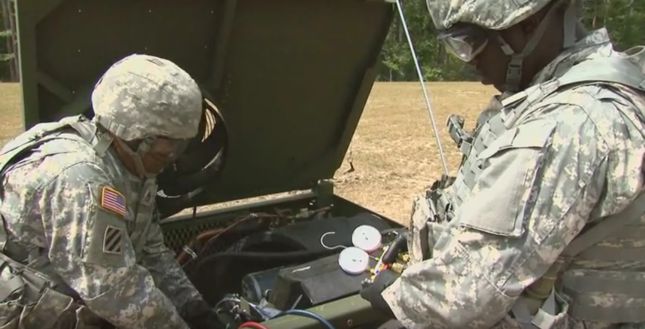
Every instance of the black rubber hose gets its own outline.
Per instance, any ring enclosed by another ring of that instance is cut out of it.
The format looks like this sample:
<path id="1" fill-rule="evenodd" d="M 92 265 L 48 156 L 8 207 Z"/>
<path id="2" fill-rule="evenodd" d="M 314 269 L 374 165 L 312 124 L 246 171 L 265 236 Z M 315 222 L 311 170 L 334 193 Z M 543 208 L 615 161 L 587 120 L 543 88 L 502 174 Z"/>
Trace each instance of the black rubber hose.
<path id="1" fill-rule="evenodd" d="M 209 272 L 213 272 L 212 268 L 220 267 L 223 265 L 229 265 L 234 260 L 238 261 L 234 266 L 245 266 L 241 264 L 245 264 L 252 260 L 254 264 L 265 264 L 269 262 L 283 264 L 292 264 L 300 262 L 307 262 L 325 256 L 330 255 L 336 252 L 335 250 L 321 250 L 317 251 L 302 251 L 280 252 L 222 252 L 209 255 L 201 259 L 197 259 L 195 264 L 190 270 L 191 273 L 199 273 L 206 268 Z"/>
<path id="2" fill-rule="evenodd" d="M 250 259 L 257 258 L 269 260 L 297 260 L 303 258 L 318 257 L 332 254 L 338 251 L 333 250 L 319 250 L 317 251 L 302 251 L 280 252 L 225 252 L 216 253 L 205 257 L 199 262 L 202 263 L 210 262 L 216 259 L 225 258 L 237 258 Z"/>
<path id="3" fill-rule="evenodd" d="M 216 253 L 196 259 L 194 265 L 186 269 L 187 274 L 195 286 L 209 303 L 214 304 L 220 300 L 225 293 L 232 292 L 239 293 L 240 285 L 240 281 L 243 276 L 250 273 L 278 267 L 305 263 L 336 252 L 338 250 L 320 250 L 318 251 L 254 252 L 245 251 L 237 252 L 222 252 Z"/>

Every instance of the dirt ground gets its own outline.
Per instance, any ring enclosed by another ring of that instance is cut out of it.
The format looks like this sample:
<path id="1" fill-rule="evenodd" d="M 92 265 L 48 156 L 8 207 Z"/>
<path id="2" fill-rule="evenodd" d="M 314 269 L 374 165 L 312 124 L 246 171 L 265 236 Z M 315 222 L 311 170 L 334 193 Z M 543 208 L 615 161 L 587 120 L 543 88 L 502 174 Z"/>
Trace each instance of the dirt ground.
<path id="1" fill-rule="evenodd" d="M 376 83 L 371 94 L 342 166 L 337 171 L 335 177 L 336 193 L 344 197 L 401 223 L 407 223 L 411 208 L 411 199 L 441 175 L 443 167 L 419 82 L 400 83 Z M 448 114 L 457 113 L 465 117 L 467 127 L 472 127 L 481 109 L 485 107 L 494 90 L 475 82 L 437 82 L 427 84 L 449 172 L 454 174 L 461 156 L 448 134 L 445 125 Z M 19 84 L 0 84 L 0 146 L 23 129 Z M 350 161 L 355 170 L 350 171 Z"/>
<path id="2" fill-rule="evenodd" d="M 401 223 L 407 223 L 410 215 L 413 197 L 420 193 L 444 172 L 429 114 L 423 96 L 421 87 L 418 82 L 405 83 L 377 83 L 373 89 L 343 164 L 336 173 L 335 177 L 337 194 L 363 205 Z M 455 113 L 464 116 L 467 128 L 473 126 L 479 114 L 494 93 L 493 89 L 476 82 L 437 82 L 428 84 L 432 107 L 449 172 L 455 174 L 461 155 L 447 132 L 445 123 L 449 115 Z M 350 160 L 355 170 L 348 173 Z"/>
<path id="3" fill-rule="evenodd" d="M 23 130 L 23 121 L 21 113 L 21 97 L 19 84 L 13 83 L 0 83 L 0 145 L 4 145 L 8 140 Z"/>

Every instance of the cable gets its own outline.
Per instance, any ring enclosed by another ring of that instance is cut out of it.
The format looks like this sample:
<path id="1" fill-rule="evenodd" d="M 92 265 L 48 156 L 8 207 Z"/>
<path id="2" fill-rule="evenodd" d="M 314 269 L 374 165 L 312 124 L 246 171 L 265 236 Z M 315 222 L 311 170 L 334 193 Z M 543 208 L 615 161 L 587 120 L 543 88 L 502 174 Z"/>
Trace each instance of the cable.
<path id="1" fill-rule="evenodd" d="M 437 127 L 429 96 L 427 91 L 422 73 L 411 38 L 407 25 L 400 0 L 396 0 L 396 4 L 402 24 L 415 66 L 422 89 L 423 94 L 430 117 L 439 152 L 444 174 L 447 176 L 449 172 L 447 165 L 446 159 Z"/>
<path id="2" fill-rule="evenodd" d="M 389 246 L 386 246 L 378 259 L 377 263 L 374 268 L 374 274 L 375 276 L 379 274 L 381 270 L 381 267 L 383 267 L 383 259 L 385 255 L 391 246 L 387 245 Z"/>
<path id="3" fill-rule="evenodd" d="M 176 258 L 180 265 L 185 266 L 190 262 L 194 261 L 198 257 L 203 256 L 203 252 L 210 250 L 211 246 L 223 235 L 227 233 L 237 226 L 244 222 L 255 219 L 259 222 L 267 220 L 297 218 L 299 215 L 289 215 L 281 214 L 276 210 L 278 214 L 262 213 L 252 213 L 234 219 L 232 223 L 226 227 L 222 228 L 216 228 L 204 231 L 199 234 L 186 245 L 182 248 Z M 307 211 L 309 217 L 327 212 L 332 208 L 328 206 Z M 335 246 L 331 248 L 340 248 L 344 246 Z M 321 236 L 321 241 L 322 241 L 325 235 Z M 325 244 L 320 243 L 325 247 Z"/>
<path id="4" fill-rule="evenodd" d="M 237 328 L 240 329 L 246 328 L 263 329 L 270 329 L 260 323 L 252 321 L 248 321 L 243 323 Z"/>
<path id="5" fill-rule="evenodd" d="M 329 231 L 331 232 L 327 232 L 321 235 L 320 239 L 320 243 L 322 247 L 328 250 L 341 249 L 343 249 L 347 248 L 347 247 L 343 245 L 329 246 L 325 244 L 324 239 L 327 235 L 335 234 L 337 232 Z"/>
<path id="6" fill-rule="evenodd" d="M 290 309 L 292 310 L 287 310 L 279 314 L 278 316 L 287 315 L 294 315 L 306 317 L 314 319 L 318 321 L 324 325 L 327 329 L 336 329 L 330 322 L 321 316 L 317 314 L 307 310 L 297 309 Z"/>
<path id="7" fill-rule="evenodd" d="M 251 213 L 234 220 L 233 223 L 223 228 L 216 228 L 202 232 L 187 245 L 187 249 L 183 247 L 176 259 L 180 265 L 185 266 L 190 262 L 195 260 L 197 257 L 192 256 L 191 252 L 199 257 L 204 251 L 209 250 L 218 238 L 240 224 L 252 219 L 256 219 L 260 221 L 268 219 L 273 219 L 280 218 L 280 216 L 263 213 Z M 196 245 L 199 245 L 199 250 L 195 250 Z"/>
<path id="8" fill-rule="evenodd" d="M 200 268 L 204 264 L 210 263 L 225 258 L 232 258 L 240 260 L 243 259 L 271 260 L 306 261 L 313 258 L 329 255 L 334 251 L 326 250 L 311 251 L 307 250 L 299 250 L 301 251 L 277 252 L 258 252 L 254 251 L 232 252 L 227 252 L 215 253 L 202 258 L 200 262 Z"/>
<path id="9" fill-rule="evenodd" d="M 189 261 L 197 258 L 198 254 L 197 254 L 201 249 L 200 245 L 204 245 L 207 240 L 223 232 L 225 229 L 219 228 L 205 231 L 201 233 L 186 245 L 183 246 L 179 254 L 176 258 L 179 264 L 183 265 Z M 199 249 L 197 251 L 194 249 Z"/>

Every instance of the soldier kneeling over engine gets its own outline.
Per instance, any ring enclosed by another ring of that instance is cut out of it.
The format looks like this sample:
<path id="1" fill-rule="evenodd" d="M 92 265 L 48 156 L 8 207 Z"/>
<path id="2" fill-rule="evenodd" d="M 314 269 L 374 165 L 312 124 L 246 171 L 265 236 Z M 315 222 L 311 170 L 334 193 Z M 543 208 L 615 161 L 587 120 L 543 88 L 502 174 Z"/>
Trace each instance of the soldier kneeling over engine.
<path id="1" fill-rule="evenodd" d="M 0 281 L 0 327 L 5 328 L 138 328 L 220 328 L 216 316 L 187 278 L 164 243 L 155 210 L 156 185 L 155 177 L 183 151 L 191 138 L 197 134 L 202 114 L 202 97 L 199 87 L 189 74 L 168 60 L 146 55 L 131 55 L 112 65 L 96 85 L 92 94 L 92 104 L 95 115 L 91 121 L 82 117 L 69 117 L 56 122 L 37 125 L 6 145 L 0 153 L 0 211 L 3 221 L 0 233 L 2 271 Z"/>

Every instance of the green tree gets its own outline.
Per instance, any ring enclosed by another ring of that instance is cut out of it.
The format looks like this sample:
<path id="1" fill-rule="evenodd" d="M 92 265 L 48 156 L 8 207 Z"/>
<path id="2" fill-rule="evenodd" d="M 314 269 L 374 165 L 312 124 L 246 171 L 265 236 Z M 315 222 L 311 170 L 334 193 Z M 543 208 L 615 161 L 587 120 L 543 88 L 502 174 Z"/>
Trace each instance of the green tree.
<path id="1" fill-rule="evenodd" d="M 617 48 L 623 50 L 636 45 L 641 45 L 645 44 L 645 35 L 640 30 L 645 24 L 645 1 L 641 0 L 588 0 L 584 2 L 583 11 L 584 9 L 583 22 L 589 29 L 596 29 L 605 26 L 609 31 L 612 38 Z"/>
<path id="2" fill-rule="evenodd" d="M 437 81 L 446 80 L 476 80 L 476 74 L 469 66 L 446 53 L 441 44 L 436 39 L 436 33 L 425 6 L 425 0 L 402 0 L 406 20 L 425 79 Z M 588 29 L 593 30 L 606 26 L 617 49 L 624 50 L 636 45 L 645 45 L 645 34 L 641 30 L 645 25 L 645 0 L 583 0 L 582 5 L 582 21 Z M 398 81 L 417 80 L 417 76 L 402 26 L 397 14 L 383 48 L 381 64 L 379 68 L 379 79 L 387 81 Z"/>
<path id="3" fill-rule="evenodd" d="M 472 72 L 468 72 L 468 68 L 462 63 L 448 55 L 436 40 L 432 22 L 427 12 L 425 0 L 410 0 L 402 3 L 409 32 L 413 41 L 416 53 L 425 79 L 430 80 L 449 80 L 462 79 L 466 77 L 473 77 Z M 404 81 L 417 80 L 417 75 L 404 30 L 397 14 L 383 48 L 381 65 L 379 69 L 379 79 L 390 81 Z"/>
<path id="4" fill-rule="evenodd" d="M 14 15 L 15 11 L 15 4 L 14 0 L 0 0 L 0 81 L 18 81 L 18 74 L 16 52 L 15 19 Z"/>

